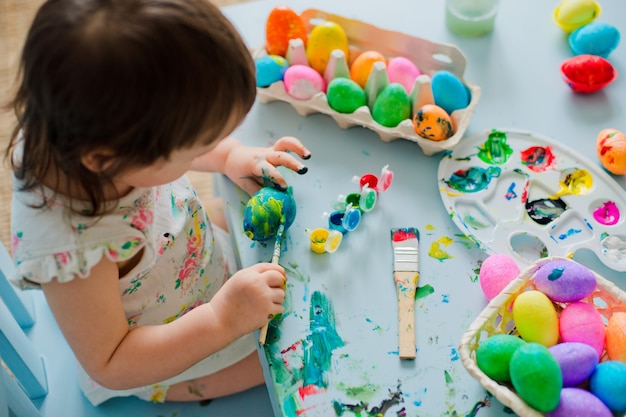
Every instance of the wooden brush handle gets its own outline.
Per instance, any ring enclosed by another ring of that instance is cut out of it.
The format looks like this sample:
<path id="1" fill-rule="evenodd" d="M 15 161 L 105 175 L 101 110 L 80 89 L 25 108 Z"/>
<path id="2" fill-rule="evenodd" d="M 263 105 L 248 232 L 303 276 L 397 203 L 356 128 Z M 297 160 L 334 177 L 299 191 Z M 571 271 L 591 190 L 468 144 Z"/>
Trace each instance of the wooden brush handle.
<path id="1" fill-rule="evenodd" d="M 401 359 L 415 359 L 416 355 L 415 313 L 415 295 L 419 276 L 418 272 L 412 271 L 398 271 L 394 272 L 398 299 L 398 320 L 399 342 L 399 355 Z"/>
<path id="2" fill-rule="evenodd" d="M 265 343 L 266 339 L 268 330 L 269 322 L 269 320 L 260 330 L 259 343 L 262 347 Z"/>

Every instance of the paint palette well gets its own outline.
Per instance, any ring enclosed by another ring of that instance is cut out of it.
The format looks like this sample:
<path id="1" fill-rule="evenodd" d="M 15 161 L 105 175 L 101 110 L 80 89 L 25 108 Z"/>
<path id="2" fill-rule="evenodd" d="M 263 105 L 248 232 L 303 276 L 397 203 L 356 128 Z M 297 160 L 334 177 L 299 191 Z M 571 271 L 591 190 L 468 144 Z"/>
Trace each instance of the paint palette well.
<path id="1" fill-rule="evenodd" d="M 626 271 L 626 191 L 598 166 L 565 146 L 549 138 L 533 133 L 514 130 L 493 130 L 466 138 L 452 151 L 442 157 L 438 173 L 440 194 L 446 208 L 459 228 L 489 253 L 505 253 L 525 265 L 547 256 L 567 256 L 582 248 L 592 250 L 607 267 L 620 271 Z"/>

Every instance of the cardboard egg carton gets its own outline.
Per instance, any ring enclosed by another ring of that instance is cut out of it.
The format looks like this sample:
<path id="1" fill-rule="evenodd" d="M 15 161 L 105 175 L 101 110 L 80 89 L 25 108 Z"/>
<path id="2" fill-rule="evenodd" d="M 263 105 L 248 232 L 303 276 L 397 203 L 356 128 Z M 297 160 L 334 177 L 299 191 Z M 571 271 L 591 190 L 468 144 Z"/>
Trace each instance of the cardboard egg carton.
<path id="1" fill-rule="evenodd" d="M 454 45 L 435 43 L 425 39 L 410 36 L 400 32 L 385 30 L 361 21 L 350 19 L 315 9 L 309 9 L 300 14 L 309 33 L 315 25 L 328 21 L 335 22 L 343 28 L 348 38 L 351 55 L 370 50 L 378 51 L 388 59 L 395 57 L 403 57 L 409 59 L 419 68 L 423 75 L 419 77 L 411 94 L 414 103 L 421 97 L 432 95 L 430 88 L 430 77 L 439 70 L 447 70 L 457 76 L 469 89 L 471 96 L 470 102 L 466 108 L 454 111 L 451 116 L 456 126 L 455 134 L 446 140 L 435 141 L 421 137 L 415 132 L 412 120 L 406 119 L 397 126 L 392 128 L 383 126 L 373 120 L 369 106 L 364 106 L 349 114 L 339 113 L 330 107 L 325 93 L 318 93 L 309 100 L 298 100 L 287 94 L 282 80 L 264 88 L 257 88 L 257 96 L 263 104 L 279 100 L 289 103 L 301 116 L 317 113 L 330 115 L 341 128 L 345 129 L 355 126 L 361 126 L 375 131 L 383 141 L 388 142 L 398 139 L 405 139 L 417 143 L 424 154 L 429 156 L 442 151 L 452 149 L 460 141 L 468 126 L 480 96 L 480 88 L 464 80 L 463 75 L 466 65 L 466 59 L 462 52 Z M 291 41 L 290 48 L 292 55 L 303 56 L 298 51 L 298 42 Z M 256 58 L 266 54 L 264 46 L 252 52 Z M 377 75 L 384 78 L 387 73 Z M 290 51 L 286 59 L 290 61 Z"/>

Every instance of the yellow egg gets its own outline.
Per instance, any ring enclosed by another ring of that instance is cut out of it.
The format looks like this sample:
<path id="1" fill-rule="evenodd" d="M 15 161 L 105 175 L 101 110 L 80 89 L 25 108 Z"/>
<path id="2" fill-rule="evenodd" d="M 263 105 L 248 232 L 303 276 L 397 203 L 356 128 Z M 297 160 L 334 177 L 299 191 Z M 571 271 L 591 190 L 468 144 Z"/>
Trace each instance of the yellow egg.
<path id="1" fill-rule="evenodd" d="M 513 306 L 513 318 L 518 332 L 525 341 L 538 343 L 547 347 L 551 347 L 558 342 L 559 334 L 559 328 L 558 317 L 554 305 L 546 295 L 539 291 L 535 290 L 531 290 L 522 293 L 515 298 Z"/>
<path id="2" fill-rule="evenodd" d="M 605 168 L 612 173 L 618 175 L 626 174 L 626 136 L 618 130 L 609 128 L 601 131 L 597 136 L 596 147 L 598 157 Z"/>
<path id="3" fill-rule="evenodd" d="M 416 111 L 413 118 L 413 122 L 414 128 L 417 134 L 424 138 L 439 141 L 447 139 L 453 135 L 455 130 L 454 122 L 445 110 L 438 106 L 433 104 L 426 104 Z"/>
<path id="4" fill-rule="evenodd" d="M 380 53 L 376 51 L 366 51 L 362 53 L 355 59 L 350 68 L 350 78 L 363 88 L 364 88 L 370 74 L 372 67 L 376 61 L 386 63 L 385 57 Z"/>
<path id="5" fill-rule="evenodd" d="M 341 49 L 344 53 L 347 60 L 349 57 L 348 40 L 346 34 L 341 26 L 329 20 L 314 27 L 309 35 L 306 47 L 306 53 L 310 66 L 323 75 L 325 69 L 328 63 L 332 50 Z"/>
<path id="6" fill-rule="evenodd" d="M 553 19 L 563 30 L 569 33 L 582 26 L 592 22 L 600 13 L 601 9 L 599 4 L 593 0 L 562 0 L 557 6 L 554 11 Z"/>

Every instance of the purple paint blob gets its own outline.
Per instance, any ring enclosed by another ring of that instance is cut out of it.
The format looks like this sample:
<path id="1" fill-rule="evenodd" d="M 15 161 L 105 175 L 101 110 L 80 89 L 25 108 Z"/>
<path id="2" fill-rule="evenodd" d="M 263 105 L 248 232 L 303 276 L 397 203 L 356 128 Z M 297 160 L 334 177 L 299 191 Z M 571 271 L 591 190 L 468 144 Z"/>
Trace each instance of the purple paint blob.
<path id="1" fill-rule="evenodd" d="M 601 224 L 609 226 L 617 224 L 620 218 L 620 213 L 619 209 L 616 204 L 612 201 L 606 201 L 603 203 L 593 211 L 593 216 L 596 221 Z"/>

